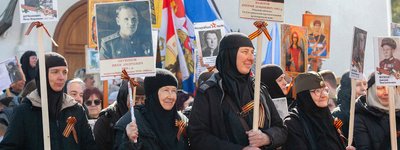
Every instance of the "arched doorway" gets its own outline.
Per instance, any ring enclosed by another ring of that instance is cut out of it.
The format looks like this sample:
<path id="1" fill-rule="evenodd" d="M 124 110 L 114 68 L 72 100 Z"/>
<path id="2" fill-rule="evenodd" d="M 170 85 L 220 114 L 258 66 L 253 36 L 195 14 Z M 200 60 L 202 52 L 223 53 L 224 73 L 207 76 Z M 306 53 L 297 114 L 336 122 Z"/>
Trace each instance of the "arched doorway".
<path id="1" fill-rule="evenodd" d="M 65 57 L 68 61 L 69 69 L 68 78 L 73 78 L 73 73 L 74 75 L 75 70 L 80 68 L 85 67 L 85 46 L 87 43 L 87 34 L 88 30 L 87 13 L 88 6 L 86 0 L 80 0 L 68 9 L 61 18 L 56 27 L 55 31 L 54 40 L 58 42 L 59 47 L 53 46 L 52 51 L 59 53 Z"/>

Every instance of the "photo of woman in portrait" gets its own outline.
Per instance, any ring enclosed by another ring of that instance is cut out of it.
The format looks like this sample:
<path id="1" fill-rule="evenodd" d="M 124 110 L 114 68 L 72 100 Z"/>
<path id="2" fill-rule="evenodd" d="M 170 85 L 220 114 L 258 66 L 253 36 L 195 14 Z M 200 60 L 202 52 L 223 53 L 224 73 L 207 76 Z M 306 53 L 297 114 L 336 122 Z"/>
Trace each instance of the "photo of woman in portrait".
<path id="1" fill-rule="evenodd" d="M 291 35 L 291 41 L 290 39 L 291 44 L 288 50 L 286 67 L 286 71 L 297 72 L 304 72 L 304 60 L 305 62 L 304 55 L 304 49 L 300 46 L 299 45 L 299 36 L 297 32 L 295 30 Z"/>

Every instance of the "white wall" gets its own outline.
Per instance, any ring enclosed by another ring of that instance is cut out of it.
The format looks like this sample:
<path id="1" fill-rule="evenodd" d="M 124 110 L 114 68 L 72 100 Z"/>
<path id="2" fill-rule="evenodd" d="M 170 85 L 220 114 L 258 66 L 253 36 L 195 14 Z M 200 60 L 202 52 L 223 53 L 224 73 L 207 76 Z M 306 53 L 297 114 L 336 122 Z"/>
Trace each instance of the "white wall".
<path id="1" fill-rule="evenodd" d="M 349 69 L 352 45 L 353 31 L 354 26 L 356 26 L 367 31 L 368 32 L 365 61 L 365 72 L 368 76 L 373 70 L 374 66 L 373 45 L 373 37 L 378 36 L 388 36 L 388 27 L 387 0 L 285 0 L 284 17 L 285 23 L 302 26 L 302 15 L 307 10 L 315 14 L 331 16 L 331 58 L 327 60 L 323 63 L 322 69 L 328 69 L 334 71 L 337 76 L 341 76 L 345 71 Z M 253 20 L 239 18 L 239 0 L 215 0 L 216 3 L 226 24 L 232 29 L 236 31 L 239 29 L 244 33 L 249 34 L 255 30 L 255 28 L 252 24 Z"/>
<path id="2" fill-rule="evenodd" d="M 0 61 L 4 60 L 17 55 L 18 58 L 22 55 L 24 51 L 29 50 L 38 50 L 37 39 L 37 35 L 36 28 L 34 28 L 29 36 L 25 36 L 24 34 L 30 24 L 21 24 L 20 21 L 19 7 L 17 3 L 17 7 L 14 13 L 13 23 L 11 27 L 7 31 L 4 35 L 0 37 Z M 60 18 L 68 8 L 79 0 L 58 0 L 58 8 L 59 14 L 58 14 Z M 54 35 L 54 31 L 56 27 L 58 22 L 43 22 L 51 35 Z M 44 47 L 47 51 L 51 51 L 51 47 L 52 48 L 50 39 L 44 36 Z M 8 4 L 10 0 L 0 0 L 0 13 L 4 11 Z"/>

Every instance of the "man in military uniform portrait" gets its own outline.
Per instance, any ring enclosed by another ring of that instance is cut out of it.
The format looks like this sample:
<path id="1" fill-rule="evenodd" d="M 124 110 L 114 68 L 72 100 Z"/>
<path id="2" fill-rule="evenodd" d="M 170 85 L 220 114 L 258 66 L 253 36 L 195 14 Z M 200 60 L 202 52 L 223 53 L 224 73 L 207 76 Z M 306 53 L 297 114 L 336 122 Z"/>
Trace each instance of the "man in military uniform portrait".
<path id="1" fill-rule="evenodd" d="M 384 59 L 380 61 L 379 65 L 379 69 L 378 67 L 377 70 L 379 73 L 380 74 L 393 75 L 396 79 L 400 79 L 400 60 L 394 57 L 393 54 L 396 49 L 397 45 L 395 41 L 391 38 L 383 38 L 382 42 L 381 43 L 381 48 Z"/>
<path id="2" fill-rule="evenodd" d="M 153 55 L 152 48 L 151 34 L 151 30 L 144 30 L 145 19 L 141 19 L 141 15 L 139 11 L 134 7 L 125 5 L 120 5 L 116 10 L 116 23 L 119 27 L 119 31 L 107 36 L 101 38 L 100 55 L 100 59 L 110 59 L 121 58 L 136 57 L 151 56 Z"/>

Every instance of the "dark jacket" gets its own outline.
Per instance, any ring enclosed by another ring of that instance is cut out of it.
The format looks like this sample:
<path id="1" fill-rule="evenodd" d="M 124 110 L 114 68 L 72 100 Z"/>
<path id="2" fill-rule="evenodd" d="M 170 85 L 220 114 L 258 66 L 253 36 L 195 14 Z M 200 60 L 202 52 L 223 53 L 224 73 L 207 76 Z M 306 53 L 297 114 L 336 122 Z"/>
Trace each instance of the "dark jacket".
<path id="1" fill-rule="evenodd" d="M 239 129 L 242 131 L 232 131 L 235 132 L 245 132 L 245 130 L 241 123 L 237 121 L 239 116 L 237 116 L 228 120 L 233 122 L 236 120 L 237 123 L 233 124 L 227 123 L 227 121 L 223 115 L 223 108 L 231 108 L 226 102 L 229 100 L 222 90 L 222 80 L 216 72 L 211 78 L 201 85 L 197 92 L 193 107 L 191 113 L 188 130 L 189 137 L 190 139 L 191 149 L 196 150 L 198 149 L 215 150 L 227 149 L 232 150 L 240 150 L 249 145 L 246 140 L 247 145 L 235 143 L 229 140 L 228 136 L 232 136 L 230 132 L 229 133 L 227 128 Z M 267 91 L 264 86 L 262 86 L 260 103 L 262 103 L 266 109 L 265 127 L 260 130 L 271 138 L 271 144 L 267 146 L 261 147 L 264 149 L 272 149 L 278 147 L 286 141 L 287 132 L 283 125 L 282 121 Z"/>
<path id="2" fill-rule="evenodd" d="M 124 81 L 123 81 L 120 88 L 118 93 L 117 100 L 113 104 L 109 106 L 105 109 L 101 111 L 94 127 L 94 134 L 96 143 L 101 150 L 111 150 L 114 144 L 115 138 L 115 132 L 114 127 L 116 123 L 129 109 L 127 105 L 128 91 L 128 82 Z"/>
<path id="3" fill-rule="evenodd" d="M 390 134 L 389 115 L 386 113 L 374 107 L 367 106 L 366 102 L 366 96 L 360 96 L 356 103 L 355 115 L 354 138 L 354 143 L 357 150 L 390 150 Z M 400 128 L 399 121 L 400 123 L 400 112 L 396 112 L 396 126 L 398 132 Z M 400 144 L 398 137 L 397 143 Z"/>
<path id="4" fill-rule="evenodd" d="M 118 121 L 115 126 L 115 137 L 114 150 L 161 150 L 163 149 L 160 145 L 157 137 L 155 133 L 146 119 L 145 119 L 143 114 L 146 112 L 145 108 L 142 106 L 136 106 L 134 112 L 138 129 L 139 136 L 136 143 L 131 142 L 127 136 L 126 131 L 126 127 L 131 121 L 131 116 L 130 111 L 123 116 Z M 184 150 L 188 149 L 188 142 L 187 137 L 182 134 L 178 142 L 179 148 L 176 150 Z M 186 117 L 182 114 L 178 113 L 180 115 L 175 118 L 184 120 L 186 122 L 188 121 Z"/>
<path id="5" fill-rule="evenodd" d="M 343 135 L 347 138 L 348 136 L 349 125 L 350 111 L 351 91 L 351 81 L 349 77 L 349 73 L 348 72 L 343 75 L 341 80 L 341 84 L 338 88 L 338 95 L 337 93 L 338 101 L 338 106 L 333 110 L 332 115 L 335 117 L 339 118 L 343 123 L 341 130 Z"/>
<path id="6" fill-rule="evenodd" d="M 309 139 L 313 137 L 309 134 L 304 133 L 307 132 L 305 126 L 302 122 L 300 117 L 299 116 L 299 112 L 297 108 L 293 108 L 289 114 L 289 116 L 285 118 L 285 124 L 289 133 L 286 143 L 283 147 L 284 150 L 312 150 L 311 143 Z M 331 147 L 327 147 L 326 149 L 332 149 Z M 309 128 L 309 132 L 312 132 L 311 129 Z M 339 139 L 339 133 L 337 136 L 338 136 Z"/>
<path id="7" fill-rule="evenodd" d="M 82 106 L 76 103 L 73 98 L 65 94 L 64 95 L 63 104 L 57 120 L 49 120 L 50 126 L 51 149 L 64 150 L 83 150 L 96 149 L 91 130 Z M 14 109 L 14 116 L 8 128 L 3 140 L 0 144 L 0 149 L 5 150 L 29 150 L 27 149 L 35 150 L 39 150 L 43 149 L 44 142 L 43 141 L 43 137 L 41 104 L 41 100 L 36 90 L 27 96 L 27 100 L 24 100 L 22 104 L 18 106 Z M 76 143 L 72 133 L 67 138 L 63 136 L 63 132 L 67 124 L 66 121 L 69 116 L 74 116 L 77 121 L 74 127 L 77 133 L 78 139 L 78 143 Z"/>
<path id="8" fill-rule="evenodd" d="M 108 150 L 112 149 L 114 142 L 115 138 L 113 137 L 115 136 L 114 127 L 116 123 L 121 117 L 123 115 L 119 115 L 116 109 L 116 102 L 115 102 L 106 109 L 100 112 L 99 117 L 96 122 L 93 130 L 95 138 L 96 143 L 99 148 L 100 149 L 104 150 Z"/>

